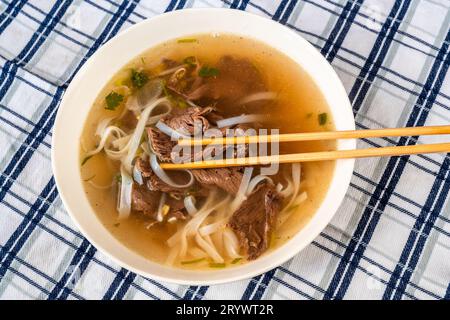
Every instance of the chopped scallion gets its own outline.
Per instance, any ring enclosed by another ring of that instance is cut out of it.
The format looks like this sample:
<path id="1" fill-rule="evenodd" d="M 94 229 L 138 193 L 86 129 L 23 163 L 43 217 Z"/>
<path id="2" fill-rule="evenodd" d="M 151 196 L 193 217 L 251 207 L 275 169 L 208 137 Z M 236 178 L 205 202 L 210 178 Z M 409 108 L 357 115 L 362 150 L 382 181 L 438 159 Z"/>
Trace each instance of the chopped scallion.
<path id="1" fill-rule="evenodd" d="M 205 258 L 201 258 L 197 259 L 184 261 L 181 261 L 181 264 L 184 265 L 194 264 L 205 260 Z"/>
<path id="2" fill-rule="evenodd" d="M 219 75 L 219 70 L 215 68 L 206 66 L 204 66 L 198 71 L 198 75 L 201 77 L 214 77 Z"/>
<path id="3" fill-rule="evenodd" d="M 131 71 L 131 80 L 134 87 L 139 88 L 143 87 L 148 80 L 149 79 L 147 73 L 144 71 L 140 71 L 140 72 L 133 69 Z"/>
<path id="4" fill-rule="evenodd" d="M 191 43 L 199 41 L 195 38 L 181 38 L 183 39 L 178 39 L 177 42 L 180 43 Z"/>
<path id="5" fill-rule="evenodd" d="M 105 97 L 106 105 L 105 109 L 110 110 L 114 110 L 121 104 L 124 99 L 124 96 L 116 92 L 112 91 Z"/>
<path id="6" fill-rule="evenodd" d="M 324 125 L 327 123 L 328 115 L 327 113 L 320 113 L 318 116 L 319 125 L 323 126 Z"/>

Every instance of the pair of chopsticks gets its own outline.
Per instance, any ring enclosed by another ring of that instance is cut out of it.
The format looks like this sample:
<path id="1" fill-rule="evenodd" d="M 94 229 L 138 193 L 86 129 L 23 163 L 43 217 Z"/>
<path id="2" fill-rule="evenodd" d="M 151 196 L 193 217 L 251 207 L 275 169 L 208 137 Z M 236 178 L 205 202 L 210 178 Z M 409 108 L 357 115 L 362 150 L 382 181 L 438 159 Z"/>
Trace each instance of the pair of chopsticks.
<path id="1" fill-rule="evenodd" d="M 281 163 L 290 163 L 357 158 L 389 156 L 397 156 L 414 154 L 437 153 L 443 153 L 450 152 L 450 143 L 438 143 L 436 144 L 410 145 L 348 150 L 340 150 L 302 153 L 262 156 L 240 158 L 217 160 L 209 160 L 185 163 L 165 163 L 160 165 L 164 169 L 191 169 L 214 168 L 236 166 L 241 166 L 264 165 L 276 162 Z M 432 126 L 359 130 L 300 133 L 294 133 L 274 135 L 229 137 L 221 138 L 187 139 L 178 140 L 178 145 L 183 146 L 208 145 L 224 145 L 266 143 L 277 142 L 282 143 L 298 141 L 353 139 L 383 137 L 412 136 L 446 134 L 450 134 L 450 125 L 448 126 Z"/>

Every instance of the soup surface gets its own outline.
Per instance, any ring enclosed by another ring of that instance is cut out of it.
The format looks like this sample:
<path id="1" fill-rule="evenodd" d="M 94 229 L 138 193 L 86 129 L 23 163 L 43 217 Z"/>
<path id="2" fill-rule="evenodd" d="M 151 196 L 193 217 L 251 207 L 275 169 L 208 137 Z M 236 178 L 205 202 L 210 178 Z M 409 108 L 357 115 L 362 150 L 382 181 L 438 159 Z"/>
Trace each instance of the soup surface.
<path id="1" fill-rule="evenodd" d="M 182 268 L 196 269 L 232 267 L 258 257 L 283 244 L 305 225 L 321 204 L 332 178 L 335 162 L 326 162 L 280 165 L 278 170 L 261 177 L 261 168 L 246 169 L 242 167 L 219 173 L 207 171 L 190 175 L 186 172 L 166 172 L 167 178 L 153 165 L 170 161 L 162 149 L 174 146 L 168 134 L 189 136 L 193 127 L 185 118 L 197 120 L 210 129 L 278 129 L 280 133 L 323 131 L 334 129 L 333 120 L 323 97 L 309 76 L 290 58 L 260 42 L 233 35 L 208 35 L 204 34 L 169 41 L 148 50 L 123 67 L 103 89 L 90 110 L 80 142 L 80 168 L 87 197 L 102 223 L 124 245 L 150 260 Z M 280 144 L 279 149 L 281 154 L 335 149 L 335 142 L 311 142 Z M 240 150 L 248 155 L 249 145 Z M 275 147 L 269 146 L 268 151 L 274 151 Z M 177 188 L 170 186 L 171 181 Z"/>

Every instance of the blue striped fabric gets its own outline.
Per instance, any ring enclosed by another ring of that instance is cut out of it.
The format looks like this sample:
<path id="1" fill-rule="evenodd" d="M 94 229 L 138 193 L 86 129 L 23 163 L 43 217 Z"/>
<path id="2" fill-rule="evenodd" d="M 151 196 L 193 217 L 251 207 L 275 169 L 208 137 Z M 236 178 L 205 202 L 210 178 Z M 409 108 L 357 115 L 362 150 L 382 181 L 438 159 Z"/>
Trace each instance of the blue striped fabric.
<path id="1" fill-rule="evenodd" d="M 139 276 L 116 265 L 89 243 L 74 226 L 61 203 L 51 172 L 50 149 L 53 122 L 62 95 L 76 72 L 97 49 L 117 33 L 142 20 L 168 11 L 194 7 L 223 7 L 252 12 L 283 24 L 299 33 L 312 43 L 334 67 L 344 84 L 351 99 L 358 129 L 448 124 L 450 120 L 450 0 L 235 0 L 231 1 L 207 0 L 132 0 L 73 0 L 51 1 L 0 0 L 0 299 L 39 299 L 353 299 L 450 299 L 450 206 L 448 192 L 450 185 L 450 155 L 437 154 L 358 160 L 347 195 L 335 218 L 310 246 L 282 266 L 248 280 L 217 286 L 183 286 L 159 282 Z M 359 147 L 418 144 L 443 141 L 443 137 L 409 137 L 360 140 Z"/>

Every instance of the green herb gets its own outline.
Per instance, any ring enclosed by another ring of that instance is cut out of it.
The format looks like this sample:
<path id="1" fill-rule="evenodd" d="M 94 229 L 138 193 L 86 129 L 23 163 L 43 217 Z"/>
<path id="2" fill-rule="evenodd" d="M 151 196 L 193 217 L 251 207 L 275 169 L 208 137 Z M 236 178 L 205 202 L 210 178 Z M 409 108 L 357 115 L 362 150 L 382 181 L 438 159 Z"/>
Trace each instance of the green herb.
<path id="1" fill-rule="evenodd" d="M 214 77 L 218 75 L 219 75 L 219 70 L 215 68 L 206 66 L 204 66 L 199 70 L 198 75 L 201 77 Z"/>
<path id="2" fill-rule="evenodd" d="M 143 87 L 148 80 L 149 79 L 147 73 L 143 71 L 140 72 L 135 70 L 136 69 L 132 69 L 131 72 L 131 80 L 134 87 L 139 88 Z"/>
<path id="3" fill-rule="evenodd" d="M 90 177 L 82 181 L 87 182 L 93 179 L 96 175 L 95 174 Z"/>
<path id="4" fill-rule="evenodd" d="M 116 181 L 119 183 L 123 182 L 122 181 L 122 178 L 120 174 L 117 174 L 115 177 Z"/>
<path id="5" fill-rule="evenodd" d="M 196 60 L 195 56 L 190 56 L 186 57 L 183 61 L 184 64 L 186 64 L 190 66 L 192 66 L 196 65 Z"/>
<path id="6" fill-rule="evenodd" d="M 231 264 L 235 264 L 241 261 L 243 259 L 241 258 L 236 258 L 232 260 Z"/>
<path id="7" fill-rule="evenodd" d="M 82 161 L 81 166 L 83 166 L 87 161 L 93 157 L 93 155 L 89 155 L 91 156 L 86 156 Z"/>
<path id="8" fill-rule="evenodd" d="M 180 43 L 191 43 L 199 41 L 195 38 L 184 38 L 182 39 L 178 39 L 177 42 Z"/>
<path id="9" fill-rule="evenodd" d="M 124 98 L 124 96 L 120 94 L 113 91 L 112 91 L 105 97 L 106 105 L 105 109 L 110 110 L 115 110 L 122 102 Z"/>
<path id="10" fill-rule="evenodd" d="M 145 58 L 143 57 L 141 57 L 141 60 L 142 64 L 146 65 L 145 64 Z"/>
<path id="11" fill-rule="evenodd" d="M 121 226 L 120 225 L 120 223 L 116 223 L 112 226 L 117 227 Z"/>
<path id="12" fill-rule="evenodd" d="M 327 113 L 322 113 L 318 115 L 318 120 L 320 126 L 321 124 L 321 126 L 326 124 L 327 123 L 328 115 Z"/>
<path id="13" fill-rule="evenodd" d="M 225 268 L 226 266 L 226 264 L 224 263 L 209 263 L 209 267 L 214 268 Z"/>
<path id="14" fill-rule="evenodd" d="M 181 261 L 181 264 L 184 265 L 194 264 L 205 260 L 205 258 L 200 258 L 198 259 L 191 260 L 185 261 Z"/>

